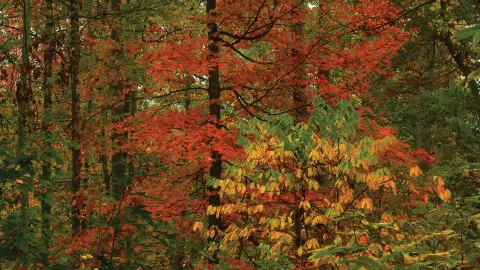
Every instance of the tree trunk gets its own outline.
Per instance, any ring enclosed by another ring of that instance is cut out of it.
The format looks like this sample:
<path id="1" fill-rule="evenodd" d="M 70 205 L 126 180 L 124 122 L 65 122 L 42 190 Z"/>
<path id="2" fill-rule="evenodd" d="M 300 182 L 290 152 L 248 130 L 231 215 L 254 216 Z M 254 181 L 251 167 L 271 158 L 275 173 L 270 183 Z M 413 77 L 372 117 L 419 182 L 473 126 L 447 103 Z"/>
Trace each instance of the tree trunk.
<path id="1" fill-rule="evenodd" d="M 221 129 L 220 120 L 221 115 L 220 98 L 220 89 L 219 68 L 217 64 L 213 63 L 210 67 L 208 74 L 208 90 L 210 106 L 209 107 L 209 115 L 214 119 L 214 123 L 217 129 Z M 219 40 L 218 33 L 218 27 L 216 22 L 212 20 L 215 16 L 216 0 L 207 0 L 206 12 L 210 18 L 207 25 L 209 30 L 208 34 L 209 46 L 208 46 L 210 53 L 207 60 L 214 62 L 219 53 L 219 48 L 218 44 Z M 213 236 L 209 236 L 208 241 L 214 244 L 218 244 L 220 237 L 218 230 L 222 229 L 220 217 L 214 213 L 208 214 L 208 228 L 215 230 L 215 234 Z M 210 170 L 210 178 L 220 179 L 222 170 L 221 161 L 221 154 L 213 150 L 211 154 L 212 162 Z M 214 207 L 220 207 L 220 197 L 218 193 L 219 189 L 209 186 L 208 205 Z M 218 263 L 218 253 L 216 250 L 212 255 L 211 263 Z"/>
<path id="2" fill-rule="evenodd" d="M 300 177 L 297 181 L 300 187 L 300 191 L 295 191 L 296 208 L 294 212 L 295 242 L 296 249 L 301 248 L 304 243 L 302 235 L 303 226 L 305 211 L 300 205 L 301 202 L 305 200 L 305 185 L 304 180 Z M 292 97 L 293 101 L 293 105 L 295 109 L 293 115 L 295 123 L 305 122 L 308 118 L 307 106 L 308 102 L 306 95 L 306 87 L 301 83 L 295 83 L 293 86 L 293 92 Z M 296 70 L 293 76 L 295 76 L 294 81 L 303 81 L 302 79 L 306 76 L 305 72 L 301 66 L 302 57 L 303 57 L 297 48 L 292 48 L 292 56 L 295 62 L 294 63 Z M 292 27 L 294 44 L 303 44 L 298 40 L 304 38 L 304 26 L 303 22 L 296 22 Z M 294 19 L 298 20 L 303 5 L 301 5 L 292 11 L 292 15 Z"/>
<path id="3" fill-rule="evenodd" d="M 132 116 L 135 115 L 137 109 L 137 105 L 136 100 L 137 95 L 135 91 L 131 90 L 131 91 L 128 95 L 129 100 L 127 104 L 128 110 L 127 109 L 128 113 Z M 133 179 L 135 171 L 134 160 L 133 155 L 131 156 L 127 156 L 128 162 L 128 179 L 131 181 Z M 129 133 L 125 136 L 130 139 L 130 137 Z"/>
<path id="4" fill-rule="evenodd" d="M 84 161 L 84 170 L 83 185 L 87 187 L 90 179 L 91 173 L 91 168 L 89 160 L 89 154 L 88 150 L 85 150 L 84 155 L 85 156 Z M 86 212 L 83 213 L 85 213 L 82 219 L 81 220 L 81 228 L 83 229 L 87 228 L 87 223 L 88 217 L 86 216 Z M 88 102 L 87 111 L 87 115 L 91 115 L 93 107 L 93 103 L 91 99 Z M 86 207 L 86 205 L 85 200 L 83 200 L 81 205 L 81 209 L 85 211 Z M 83 122 L 82 125 L 82 133 L 84 133 L 85 127 L 85 122 Z"/>
<path id="5" fill-rule="evenodd" d="M 51 118 L 50 112 L 52 105 L 52 86 L 51 82 L 53 66 L 53 60 L 55 49 L 54 24 L 52 0 L 46 0 L 46 6 L 43 13 L 46 19 L 46 33 L 47 37 L 46 48 L 44 52 L 44 75 L 42 88 L 43 96 L 43 115 L 42 132 L 47 137 L 51 137 L 52 135 L 48 128 L 50 124 Z M 48 155 L 42 165 L 42 172 L 40 186 L 43 191 L 43 195 L 41 203 L 42 213 L 42 241 L 46 251 L 42 256 L 42 262 L 44 266 L 48 266 L 48 249 L 51 245 L 51 222 L 50 218 L 51 212 L 51 204 L 46 200 L 52 197 L 52 188 L 51 184 L 52 178 L 52 164 Z M 52 143 L 49 141 L 45 143 L 46 149 L 52 151 Z"/>
<path id="6" fill-rule="evenodd" d="M 103 181 L 104 181 L 105 189 L 105 193 L 108 197 L 111 193 L 111 191 L 110 178 L 111 178 L 110 173 L 108 167 L 108 159 L 106 153 L 105 155 L 106 149 L 106 148 L 103 144 L 101 148 L 103 150 L 101 154 L 100 155 L 100 161 L 102 165 Z M 102 134 L 102 138 L 105 138 L 105 132 L 104 128 L 102 128 L 101 133 Z"/>
<path id="7" fill-rule="evenodd" d="M 71 149 L 72 155 L 72 192 L 76 195 L 72 204 L 72 215 L 71 219 L 72 223 L 72 234 L 78 234 L 81 229 L 80 215 L 81 213 L 81 205 L 78 204 L 76 199 L 79 194 L 81 186 L 81 180 L 80 176 L 81 168 L 81 162 L 80 157 L 81 153 L 80 146 L 80 136 L 79 132 L 80 126 L 79 121 L 80 107 L 80 97 L 77 88 L 78 84 L 78 80 L 80 57 L 80 43 L 79 20 L 78 11 L 79 5 L 78 0 L 70 0 L 70 17 L 71 29 L 70 36 L 71 40 L 70 49 L 70 72 L 71 94 L 71 127 L 72 145 Z"/>
<path id="8" fill-rule="evenodd" d="M 114 151 L 112 158 L 112 174 L 111 181 L 113 190 L 112 191 L 113 197 L 118 200 L 121 199 L 125 188 L 127 184 L 128 167 L 127 160 L 127 153 L 120 151 L 117 152 L 117 148 L 122 146 L 127 136 L 126 132 L 112 134 L 112 136 Z M 123 51 L 121 47 L 121 29 L 114 20 L 110 37 L 114 40 L 116 48 L 113 50 L 113 54 L 116 60 L 115 62 L 120 63 Z M 129 102 L 125 101 L 119 106 L 113 110 L 113 122 L 119 122 L 123 120 L 126 114 L 130 112 Z M 111 89 L 112 95 L 118 100 L 122 100 L 126 99 L 126 95 L 124 93 L 124 88 L 120 78 L 119 80 L 113 82 Z M 112 0 L 112 10 L 119 13 L 120 9 L 121 0 Z M 113 66 L 112 68 L 119 72 L 119 66 Z"/>
<path id="9" fill-rule="evenodd" d="M 29 230 L 30 226 L 28 213 L 29 203 L 29 190 L 30 186 L 33 182 L 33 178 L 31 174 L 33 173 L 31 159 L 25 155 L 28 141 L 28 135 L 33 129 L 34 116 L 33 112 L 34 98 L 33 92 L 31 87 L 30 72 L 30 66 L 28 49 L 30 29 L 29 22 L 29 1 L 25 0 L 23 2 L 23 11 L 22 18 L 23 22 L 22 29 L 22 57 L 20 72 L 20 80 L 17 84 L 16 99 L 18 106 L 18 142 L 17 146 L 18 154 L 21 158 L 20 165 L 20 170 L 22 173 L 23 183 L 20 187 L 21 196 L 21 222 L 20 226 L 26 230 Z M 28 266 L 28 261 L 25 262 Z"/>

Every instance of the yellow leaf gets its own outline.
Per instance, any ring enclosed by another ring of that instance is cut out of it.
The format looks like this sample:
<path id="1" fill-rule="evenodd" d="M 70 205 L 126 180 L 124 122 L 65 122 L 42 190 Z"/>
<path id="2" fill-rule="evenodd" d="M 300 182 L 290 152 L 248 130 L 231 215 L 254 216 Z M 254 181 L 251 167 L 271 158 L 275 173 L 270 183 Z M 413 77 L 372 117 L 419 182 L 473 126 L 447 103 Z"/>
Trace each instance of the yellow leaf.
<path id="1" fill-rule="evenodd" d="M 444 182 L 442 178 L 438 176 L 435 176 L 434 179 L 438 181 L 437 182 L 435 186 L 435 189 L 437 193 L 440 198 L 441 199 L 446 202 L 450 201 L 451 193 L 448 189 L 445 189 L 444 184 Z"/>
<path id="2" fill-rule="evenodd" d="M 446 230 L 442 231 L 443 236 L 444 235 L 448 235 L 454 233 L 454 231 L 452 230 Z"/>
<path id="3" fill-rule="evenodd" d="M 90 254 L 85 254 L 81 256 L 81 259 L 88 260 L 89 259 L 93 259 L 93 256 Z"/>
<path id="4" fill-rule="evenodd" d="M 301 178 L 302 174 L 302 170 L 300 169 L 298 169 L 296 173 L 296 178 Z"/>
<path id="5" fill-rule="evenodd" d="M 23 184 L 24 183 L 23 180 L 19 179 L 17 179 L 16 178 L 15 183 L 19 184 Z"/>
<path id="6" fill-rule="evenodd" d="M 306 244 L 307 248 L 311 250 L 311 249 L 315 249 L 319 247 L 319 245 L 316 239 L 312 238 L 312 239 L 307 240 Z"/>
<path id="7" fill-rule="evenodd" d="M 194 226 L 193 227 L 193 231 L 196 231 L 198 229 L 202 229 L 203 227 L 203 223 L 199 222 L 195 222 Z"/>
<path id="8" fill-rule="evenodd" d="M 416 177 L 422 174 L 422 170 L 417 166 L 413 167 L 410 170 L 410 176 L 415 177 Z"/>
<path id="9" fill-rule="evenodd" d="M 210 238 L 214 238 L 216 233 L 214 228 L 212 228 L 208 233 L 208 234 Z"/>
<path id="10" fill-rule="evenodd" d="M 303 201 L 301 202 L 300 203 L 299 208 L 304 208 L 302 209 L 307 210 L 311 208 L 310 203 L 307 201 Z"/>
<path id="11" fill-rule="evenodd" d="M 321 158 L 321 156 L 319 152 L 315 149 L 313 149 L 310 154 L 308 158 L 314 162 L 316 162 L 320 160 Z"/>
<path id="12" fill-rule="evenodd" d="M 365 198 L 360 201 L 360 207 L 363 208 L 367 209 L 368 210 L 372 210 L 373 204 L 373 202 L 371 198 Z"/>
<path id="13" fill-rule="evenodd" d="M 408 187 L 410 191 L 416 194 L 420 194 L 419 193 L 415 186 L 411 183 L 410 183 Z"/>

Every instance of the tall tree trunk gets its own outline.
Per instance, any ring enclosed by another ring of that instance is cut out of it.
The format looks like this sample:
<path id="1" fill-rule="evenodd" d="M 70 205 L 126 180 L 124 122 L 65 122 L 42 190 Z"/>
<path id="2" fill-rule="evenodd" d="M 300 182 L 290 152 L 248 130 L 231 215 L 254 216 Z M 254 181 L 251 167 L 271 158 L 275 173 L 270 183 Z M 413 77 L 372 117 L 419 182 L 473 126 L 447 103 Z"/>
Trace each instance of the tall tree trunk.
<path id="1" fill-rule="evenodd" d="M 214 19 L 216 15 L 216 0 L 207 0 L 207 4 L 206 11 L 209 17 L 209 20 L 207 24 L 209 30 L 208 35 L 209 44 L 208 46 L 210 53 L 208 57 L 212 64 L 210 66 L 208 74 L 208 90 L 210 106 L 209 107 L 209 115 L 216 120 L 214 123 L 217 129 L 221 129 L 220 120 L 221 116 L 220 95 L 221 90 L 220 86 L 219 71 L 218 65 L 214 63 L 216 58 L 220 52 L 218 44 L 219 40 L 218 33 L 218 26 Z M 209 236 L 208 240 L 210 243 L 217 244 L 220 240 L 220 236 L 218 230 L 222 229 L 220 216 L 213 213 L 208 214 L 208 228 L 215 230 L 215 234 L 213 236 Z M 213 150 L 211 154 L 212 162 L 210 169 L 210 178 L 220 179 L 222 170 L 221 158 L 221 154 Z M 209 185 L 208 205 L 217 208 L 220 206 L 220 197 L 218 193 L 219 189 Z M 216 250 L 212 255 L 211 263 L 218 263 L 218 253 Z"/>
<path id="2" fill-rule="evenodd" d="M 53 60 L 55 49 L 54 24 L 52 0 L 46 0 L 46 6 L 43 13 L 46 19 L 46 33 L 47 37 L 46 48 L 44 52 L 44 75 L 42 88 L 43 96 L 43 113 L 42 132 L 47 137 L 51 137 L 52 135 L 49 129 L 51 118 L 50 114 L 52 105 L 52 86 L 51 82 L 53 66 Z M 51 212 L 51 205 L 48 199 L 52 198 L 52 190 L 51 186 L 52 174 L 52 164 L 49 156 L 47 159 L 43 161 L 40 185 L 43 191 L 43 195 L 41 203 L 42 213 L 42 241 L 46 251 L 42 256 L 42 263 L 46 266 L 48 266 L 48 249 L 50 246 L 51 240 L 51 222 L 50 218 Z M 47 149 L 52 150 L 52 143 L 48 140 L 45 145 Z"/>
<path id="3" fill-rule="evenodd" d="M 91 173 L 91 168 L 89 160 L 89 154 L 88 150 L 85 150 L 84 155 L 85 156 L 84 161 L 84 170 L 83 185 L 87 187 L 90 179 Z M 86 212 L 83 213 L 85 213 L 82 219 L 81 220 L 81 228 L 83 229 L 87 228 L 87 223 L 88 217 L 86 216 Z M 87 115 L 91 115 L 93 108 L 93 103 L 91 99 L 88 102 L 87 111 Z M 86 207 L 86 205 L 85 200 L 83 200 L 81 205 L 81 209 L 85 211 Z M 82 122 L 82 133 L 84 132 L 85 128 L 85 122 L 86 121 Z"/>
<path id="4" fill-rule="evenodd" d="M 33 116 L 34 95 L 31 87 L 30 72 L 30 66 L 28 49 L 30 29 L 29 20 L 29 0 L 23 0 L 23 11 L 22 18 L 23 22 L 22 29 L 22 59 L 20 71 L 20 80 L 17 84 L 16 98 L 18 106 L 18 142 L 17 146 L 18 154 L 21 158 L 20 165 L 21 170 L 24 181 L 20 188 L 21 194 L 21 222 L 20 226 L 26 230 L 29 230 L 30 225 L 28 213 L 29 201 L 29 186 L 33 183 L 32 170 L 32 163 L 30 158 L 26 156 L 26 150 L 28 139 L 28 135 L 32 130 L 34 121 Z M 28 266 L 28 261 L 25 262 Z"/>
<path id="5" fill-rule="evenodd" d="M 77 195 L 79 194 L 81 186 L 81 180 L 80 176 L 81 168 L 81 162 L 80 157 L 81 153 L 80 146 L 80 136 L 79 132 L 80 126 L 79 120 L 80 108 L 80 97 L 77 89 L 78 85 L 78 79 L 80 59 L 80 46 L 79 17 L 78 13 L 79 5 L 78 0 L 70 0 L 70 17 L 71 29 L 70 36 L 71 40 L 70 49 L 70 72 L 71 94 L 71 133 L 72 145 L 71 149 L 72 155 L 72 192 Z M 74 196 L 74 201 L 72 204 L 72 215 L 71 219 L 72 223 L 72 234 L 78 234 L 81 229 L 80 213 L 81 215 L 81 205 L 77 203 L 76 196 Z"/>
<path id="6" fill-rule="evenodd" d="M 128 134 L 125 132 L 112 134 L 112 136 L 114 151 L 112 158 L 112 174 L 111 181 L 113 190 L 112 193 L 115 199 L 119 200 L 122 196 L 127 183 L 128 168 L 127 159 L 127 153 L 114 149 L 122 146 Z M 121 35 L 121 29 L 117 21 L 114 20 L 112 27 L 111 36 L 112 39 L 115 43 L 115 49 L 113 50 L 113 54 L 117 63 L 121 63 L 121 57 L 123 53 Z M 121 105 L 114 109 L 112 117 L 114 123 L 124 120 L 125 114 L 130 112 L 129 102 L 125 101 Z M 111 89 L 112 95 L 118 100 L 122 100 L 126 99 L 126 95 L 124 93 L 124 88 L 121 79 L 113 82 Z M 112 10 L 115 12 L 120 12 L 120 8 L 121 0 L 112 0 Z M 111 67 L 119 73 L 119 65 Z"/>
<path id="7" fill-rule="evenodd" d="M 294 47 L 292 50 L 292 55 L 296 69 L 294 75 L 296 83 L 293 86 L 293 94 L 292 92 L 293 105 L 295 109 L 293 115 L 295 123 L 305 122 L 308 118 L 308 113 L 306 105 L 308 102 L 306 95 L 306 87 L 303 83 L 305 75 L 306 76 L 301 64 L 302 56 L 298 48 Z M 302 234 L 305 211 L 300 205 L 301 202 L 305 200 L 305 184 L 303 178 L 301 177 L 296 179 L 300 189 L 299 191 L 295 191 L 296 208 L 294 212 L 295 241 L 295 245 L 297 249 L 301 247 L 305 243 Z M 296 21 L 292 27 L 294 44 L 304 44 L 300 40 L 304 38 L 304 24 L 300 21 Z M 292 10 L 292 15 L 294 20 L 300 20 L 302 5 Z"/>

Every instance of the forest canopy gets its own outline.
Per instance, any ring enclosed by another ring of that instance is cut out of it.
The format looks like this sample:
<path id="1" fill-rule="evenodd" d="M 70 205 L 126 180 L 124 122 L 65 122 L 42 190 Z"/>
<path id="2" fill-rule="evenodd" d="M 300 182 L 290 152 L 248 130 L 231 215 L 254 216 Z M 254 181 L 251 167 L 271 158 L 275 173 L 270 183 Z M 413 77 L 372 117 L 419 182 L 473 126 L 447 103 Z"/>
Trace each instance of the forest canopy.
<path id="1" fill-rule="evenodd" d="M 472 0 L 19 0 L 0 1 L 0 269 L 476 269 L 480 262 L 480 1 Z"/>

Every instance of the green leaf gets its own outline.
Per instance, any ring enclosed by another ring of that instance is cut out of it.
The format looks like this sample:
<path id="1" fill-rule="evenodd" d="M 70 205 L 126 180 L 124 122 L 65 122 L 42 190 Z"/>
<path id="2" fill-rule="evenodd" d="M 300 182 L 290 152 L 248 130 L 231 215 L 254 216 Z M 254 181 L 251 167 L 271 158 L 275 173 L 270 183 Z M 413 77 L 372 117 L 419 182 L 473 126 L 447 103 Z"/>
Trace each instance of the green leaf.
<path id="1" fill-rule="evenodd" d="M 412 213 L 417 214 L 423 214 L 427 212 L 429 210 L 420 202 L 416 201 L 416 205 L 419 207 L 414 209 L 413 208 Z"/>
<path id="2" fill-rule="evenodd" d="M 473 37 L 473 42 L 474 42 L 473 46 L 475 46 L 480 40 L 480 24 L 478 24 L 471 27 L 463 29 L 455 34 L 454 37 L 455 40 L 459 41 L 467 39 L 471 37 Z"/>
<path id="3" fill-rule="evenodd" d="M 344 252 L 346 251 L 344 248 L 336 247 L 335 248 L 323 250 L 315 253 L 315 254 L 310 257 L 312 259 L 319 259 L 323 257 L 324 257 L 337 253 Z"/>
<path id="4" fill-rule="evenodd" d="M 480 31 L 477 31 L 473 36 L 473 40 L 472 47 L 476 47 L 477 43 L 478 44 L 480 40 Z"/>
<path id="5" fill-rule="evenodd" d="M 368 264 L 371 268 L 368 269 L 381 269 L 383 268 L 383 264 L 376 260 L 370 257 L 364 256 L 359 256 L 357 259 L 357 261 L 365 264 Z"/>
<path id="6" fill-rule="evenodd" d="M 421 268 L 429 265 L 433 263 L 432 261 L 427 261 L 425 262 L 417 263 L 409 267 L 408 270 L 410 270 L 423 269 Z"/>
<path id="7" fill-rule="evenodd" d="M 209 186 L 214 186 L 218 184 L 218 179 L 217 179 L 214 177 L 209 177 L 207 180 L 206 185 Z"/>

